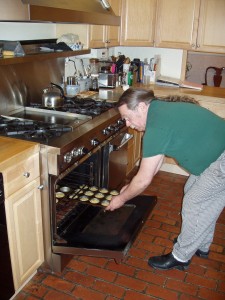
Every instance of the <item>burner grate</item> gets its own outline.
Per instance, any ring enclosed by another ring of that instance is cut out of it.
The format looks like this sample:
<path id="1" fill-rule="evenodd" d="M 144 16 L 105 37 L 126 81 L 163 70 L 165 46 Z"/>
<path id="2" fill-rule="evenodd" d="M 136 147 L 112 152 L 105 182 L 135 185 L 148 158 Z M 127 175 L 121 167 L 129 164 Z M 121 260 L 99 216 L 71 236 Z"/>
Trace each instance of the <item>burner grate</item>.
<path id="1" fill-rule="evenodd" d="M 60 107 L 56 108 L 50 108 L 42 107 L 41 104 L 33 103 L 32 102 L 30 106 L 36 108 L 48 110 L 58 111 L 74 113 L 88 116 L 93 117 L 97 116 L 103 113 L 111 108 L 115 107 L 115 103 L 107 102 L 105 101 L 107 100 L 95 100 L 91 98 L 81 98 L 75 97 L 70 99 L 66 99 L 64 105 Z"/>
<path id="2" fill-rule="evenodd" d="M 43 141 L 47 142 L 50 139 L 54 137 L 58 137 L 62 135 L 63 133 L 68 132 L 73 130 L 70 126 L 66 126 L 62 125 L 62 126 L 56 124 L 46 123 L 39 121 L 27 120 L 23 120 L 15 118 L 13 119 L 1 116 L 0 119 L 0 135 L 12 137 L 23 138 L 28 140 Z"/>

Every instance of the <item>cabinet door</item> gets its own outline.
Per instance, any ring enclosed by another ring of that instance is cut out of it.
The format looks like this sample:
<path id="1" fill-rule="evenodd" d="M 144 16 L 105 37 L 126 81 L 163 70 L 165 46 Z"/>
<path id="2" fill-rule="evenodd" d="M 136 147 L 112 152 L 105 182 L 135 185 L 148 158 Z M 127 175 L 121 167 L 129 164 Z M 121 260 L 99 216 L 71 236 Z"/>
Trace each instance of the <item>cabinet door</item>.
<path id="1" fill-rule="evenodd" d="M 158 47 L 179 48 L 184 49 L 190 49 L 195 48 L 197 33 L 199 10 L 200 4 L 200 0 L 188 0 L 190 1 L 182 0 L 158 0 L 157 5 L 156 29 L 155 36 L 155 45 Z"/>
<path id="2" fill-rule="evenodd" d="M 142 133 L 137 131 L 130 128 L 129 129 L 129 134 L 131 134 L 135 137 L 129 141 L 128 146 L 128 160 L 127 171 L 127 175 L 133 170 L 136 164 L 141 157 L 142 141 Z"/>
<path id="3" fill-rule="evenodd" d="M 44 261 L 43 242 L 42 220 L 41 209 L 41 202 L 40 191 L 38 188 L 40 184 L 40 178 L 38 178 L 10 196 L 5 201 L 7 225 L 9 240 L 10 253 L 13 273 L 14 285 L 16 290 L 33 274 Z"/>
<path id="4" fill-rule="evenodd" d="M 139 1 L 133 0 L 122 0 L 122 12 L 121 35 L 121 45 L 136 46 L 153 46 L 154 44 L 155 15 L 156 7 L 156 0 L 143 0 Z"/>
<path id="5" fill-rule="evenodd" d="M 105 47 L 107 38 L 106 33 L 106 26 L 102 25 L 90 25 L 89 28 L 89 47 L 92 48 L 103 48 Z"/>
<path id="6" fill-rule="evenodd" d="M 201 4 L 199 23 L 198 35 L 197 42 L 197 51 L 203 51 L 214 52 L 225 53 L 225 36 L 224 32 L 225 28 L 225 0 L 204 0 Z"/>
<path id="7" fill-rule="evenodd" d="M 117 46 L 120 45 L 120 26 L 108 26 L 106 27 L 107 33 L 107 42 L 109 47 L 113 46 Z M 122 2 L 122 0 L 111 0 L 109 1 L 113 10 L 116 15 L 121 16 Z"/>
<path id="8" fill-rule="evenodd" d="M 92 48 L 101 48 L 114 46 L 118 46 L 120 43 L 120 27 L 118 26 L 114 26 L 94 25 L 90 25 L 89 28 L 89 47 Z M 109 2 L 115 14 L 115 15 L 120 16 L 121 14 L 121 1 L 123 0 L 109 0 Z"/>

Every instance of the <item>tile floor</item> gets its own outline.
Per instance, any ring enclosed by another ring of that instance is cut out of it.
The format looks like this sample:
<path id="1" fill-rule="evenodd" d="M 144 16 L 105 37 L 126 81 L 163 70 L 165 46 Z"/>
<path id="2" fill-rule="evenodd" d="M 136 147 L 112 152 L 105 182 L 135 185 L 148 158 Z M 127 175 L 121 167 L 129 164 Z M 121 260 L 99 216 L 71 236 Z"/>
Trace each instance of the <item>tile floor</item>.
<path id="1" fill-rule="evenodd" d="M 175 270 L 163 271 L 155 270 L 149 267 L 147 263 L 149 256 L 162 254 L 171 251 L 174 237 L 178 235 L 181 223 L 180 212 L 182 199 L 183 187 L 186 177 L 159 171 L 151 186 L 146 190 L 145 194 L 154 195 L 158 195 L 158 201 L 151 215 L 148 219 L 129 252 L 123 263 L 117 264 L 112 260 L 104 258 L 86 257 L 82 256 L 76 257 L 71 261 L 62 274 L 37 273 L 33 278 L 15 298 L 17 300 L 33 300 L 37 299 L 52 300 L 140 300 L 161 299 L 174 300 L 176 299 L 183 300 L 205 299 L 212 300 L 225 300 L 225 209 L 218 220 L 215 234 L 209 258 L 205 259 L 194 256 L 188 270 L 184 271 Z"/>

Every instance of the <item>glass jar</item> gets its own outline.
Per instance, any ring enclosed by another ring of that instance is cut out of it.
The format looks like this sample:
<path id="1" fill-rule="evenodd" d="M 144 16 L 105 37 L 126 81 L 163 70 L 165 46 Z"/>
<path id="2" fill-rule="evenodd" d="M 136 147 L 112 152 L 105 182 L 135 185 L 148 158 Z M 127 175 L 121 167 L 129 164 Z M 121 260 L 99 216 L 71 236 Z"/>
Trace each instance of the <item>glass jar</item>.
<path id="1" fill-rule="evenodd" d="M 90 69 L 91 75 L 94 74 L 98 74 L 99 72 L 99 59 L 95 58 L 91 58 L 93 59 L 90 59 Z"/>

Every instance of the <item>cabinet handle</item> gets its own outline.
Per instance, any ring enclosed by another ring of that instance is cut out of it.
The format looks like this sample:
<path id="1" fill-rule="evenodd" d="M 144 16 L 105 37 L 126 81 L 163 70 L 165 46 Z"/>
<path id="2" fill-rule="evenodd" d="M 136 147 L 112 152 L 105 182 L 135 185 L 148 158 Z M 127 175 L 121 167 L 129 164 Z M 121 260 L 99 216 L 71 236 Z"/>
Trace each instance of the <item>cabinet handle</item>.
<path id="1" fill-rule="evenodd" d="M 107 40 L 104 42 L 109 44 L 110 42 L 110 40 Z"/>
<path id="2" fill-rule="evenodd" d="M 42 185 L 38 186 L 39 191 L 40 190 L 43 190 L 44 189 L 44 185 Z"/>
<path id="3" fill-rule="evenodd" d="M 197 48 L 200 48 L 200 46 L 201 45 L 197 44 Z"/>
<path id="4" fill-rule="evenodd" d="M 24 177 L 29 178 L 30 177 L 30 173 L 29 172 L 25 172 L 23 175 Z"/>
<path id="5" fill-rule="evenodd" d="M 194 48 L 195 48 L 195 44 L 192 44 L 191 47 Z"/>

